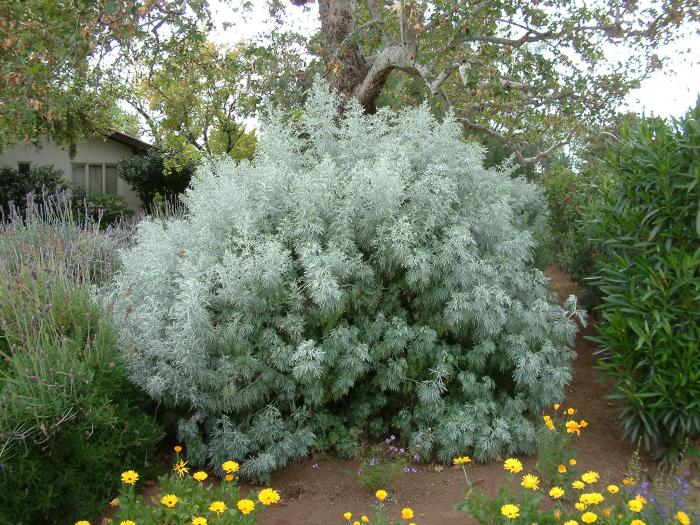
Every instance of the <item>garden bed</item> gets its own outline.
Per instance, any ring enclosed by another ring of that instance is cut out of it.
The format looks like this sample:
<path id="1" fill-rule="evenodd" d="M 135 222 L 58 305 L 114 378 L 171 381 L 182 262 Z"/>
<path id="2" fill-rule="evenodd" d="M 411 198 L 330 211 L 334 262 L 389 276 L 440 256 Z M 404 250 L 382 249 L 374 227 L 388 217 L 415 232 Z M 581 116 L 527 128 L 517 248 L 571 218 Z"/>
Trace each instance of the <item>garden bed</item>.
<path id="1" fill-rule="evenodd" d="M 266 510 L 258 519 L 260 525 L 325 525 L 344 522 L 343 513 L 350 512 L 357 518 L 364 513 L 369 514 L 375 500 L 372 492 L 362 487 L 355 476 L 359 462 L 320 455 L 291 465 L 272 476 L 271 486 L 278 490 L 282 496 L 281 503 Z M 585 336 L 594 334 L 595 328 L 592 323 L 578 334 L 576 342 L 577 355 L 573 383 L 568 387 L 564 407 L 574 407 L 589 424 L 581 436 L 574 440 L 579 465 L 583 468 L 598 471 L 603 479 L 620 482 L 625 476 L 635 447 L 623 440 L 617 421 L 617 407 L 604 398 L 609 386 L 598 381 L 599 373 L 593 368 L 596 361 L 594 344 L 586 340 Z M 464 476 L 460 467 L 436 465 L 424 465 L 415 473 L 405 473 L 391 487 L 387 487 L 389 497 L 386 502 L 391 516 L 399 516 L 403 506 L 411 506 L 415 512 L 415 522 L 419 525 L 461 525 L 475 523 L 464 513 L 453 508 L 462 499 L 465 489 Z M 467 468 L 473 485 L 493 497 L 507 477 L 500 460 L 485 464 L 470 463 Z M 580 291 L 567 275 L 555 267 L 550 267 L 547 272 L 561 300 Z M 691 466 L 691 497 L 700 503 L 700 471 L 697 462 Z M 655 469 L 654 461 L 642 456 L 642 469 Z M 535 458 L 523 458 L 526 471 L 534 468 Z M 241 490 L 244 495 L 254 487 L 244 485 Z M 157 493 L 156 488 L 147 489 L 148 495 Z"/>

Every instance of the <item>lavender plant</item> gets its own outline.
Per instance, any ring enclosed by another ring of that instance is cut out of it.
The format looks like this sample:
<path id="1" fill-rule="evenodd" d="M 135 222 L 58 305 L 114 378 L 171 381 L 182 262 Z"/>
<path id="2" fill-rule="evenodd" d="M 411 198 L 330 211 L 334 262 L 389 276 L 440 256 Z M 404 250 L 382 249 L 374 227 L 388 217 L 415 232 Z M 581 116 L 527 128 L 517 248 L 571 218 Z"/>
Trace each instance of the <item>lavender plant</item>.
<path id="1" fill-rule="evenodd" d="M 114 285 L 114 310 L 131 379 L 153 398 L 181 414 L 178 436 L 187 444 L 191 462 L 217 465 L 231 457 L 241 462 L 241 474 L 261 478 L 320 444 L 337 443 L 361 431 L 376 438 L 395 432 L 426 458 L 447 461 L 467 451 L 481 461 L 499 454 L 531 451 L 536 430 L 526 415 L 559 400 L 571 376 L 571 343 L 577 329 L 572 317 L 584 318 L 573 298 L 562 309 L 550 294 L 546 277 L 532 265 L 534 229 L 545 210 L 540 193 L 523 179 L 511 179 L 509 169 L 483 169 L 483 150 L 461 139 L 461 127 L 451 116 L 439 123 L 426 107 L 366 115 L 352 102 L 338 118 L 339 99 L 322 84 L 314 85 L 302 119 L 291 125 L 274 113 L 265 127 L 254 160 L 237 163 L 225 158 L 203 164 L 183 200 L 188 210 L 182 218 L 141 222 L 134 246 L 125 252 Z"/>

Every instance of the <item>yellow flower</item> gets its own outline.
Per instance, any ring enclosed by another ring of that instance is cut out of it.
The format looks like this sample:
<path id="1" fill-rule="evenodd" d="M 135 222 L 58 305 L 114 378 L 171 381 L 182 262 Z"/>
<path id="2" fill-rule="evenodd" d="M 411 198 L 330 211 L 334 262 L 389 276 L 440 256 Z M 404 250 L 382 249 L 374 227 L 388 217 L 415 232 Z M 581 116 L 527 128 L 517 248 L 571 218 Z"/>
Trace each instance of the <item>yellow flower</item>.
<path id="1" fill-rule="evenodd" d="M 577 521 L 573 520 L 568 520 L 562 525 L 579 525 Z"/>
<path id="2" fill-rule="evenodd" d="M 628 485 L 634 485 L 635 483 L 635 482 L 634 478 L 630 477 L 628 477 L 623 479 L 623 484 L 627 486 Z"/>
<path id="3" fill-rule="evenodd" d="M 607 487 L 608 492 L 612 494 L 615 494 L 619 492 L 619 487 L 613 484 L 609 485 Z"/>
<path id="4" fill-rule="evenodd" d="M 592 471 L 588 471 L 581 476 L 582 481 L 586 483 L 590 484 L 594 483 L 598 481 L 600 477 L 598 472 Z"/>
<path id="5" fill-rule="evenodd" d="M 571 408 L 568 408 L 566 412 L 567 412 L 568 415 L 573 415 L 575 413 L 575 409 Z"/>
<path id="6" fill-rule="evenodd" d="M 182 446 L 178 445 L 174 446 L 174 452 L 176 453 L 180 453 L 182 450 Z"/>
<path id="7" fill-rule="evenodd" d="M 136 525 L 136 523 L 134 521 L 130 520 L 125 520 L 120 522 L 120 525 Z"/>
<path id="8" fill-rule="evenodd" d="M 90 522 L 86 520 L 82 520 L 75 522 L 75 525 L 90 525 Z"/>
<path id="9" fill-rule="evenodd" d="M 414 513 L 412 509 L 407 507 L 402 509 L 401 513 L 402 519 L 406 520 L 410 519 L 414 517 Z"/>
<path id="10" fill-rule="evenodd" d="M 179 500 L 179 499 L 176 495 L 172 494 L 165 494 L 161 499 L 161 503 L 167 507 L 172 508 L 176 505 Z"/>
<path id="11" fill-rule="evenodd" d="M 352 514 L 349 512 L 345 512 L 343 516 L 344 516 L 345 519 L 349 521 L 352 517 Z"/>
<path id="12" fill-rule="evenodd" d="M 377 490 L 375 494 L 376 498 L 380 501 L 384 501 L 388 495 L 388 494 L 385 490 L 381 489 L 379 490 Z"/>
<path id="13" fill-rule="evenodd" d="M 354 520 L 353 525 L 361 525 L 359 521 L 355 521 Z"/>
<path id="14" fill-rule="evenodd" d="M 524 488 L 532 490 L 537 490 L 539 487 L 539 481 L 538 477 L 532 474 L 527 474 L 523 476 L 521 484 Z"/>
<path id="15" fill-rule="evenodd" d="M 458 457 L 453 460 L 453 464 L 456 465 L 460 465 L 465 464 L 471 462 L 471 458 L 467 456 L 462 456 L 464 457 Z"/>
<path id="16" fill-rule="evenodd" d="M 585 488 L 585 484 L 582 481 L 578 480 L 574 480 L 576 481 L 572 482 L 572 487 L 579 490 Z"/>
<path id="17" fill-rule="evenodd" d="M 588 424 L 586 420 L 581 420 L 580 423 L 579 423 L 582 428 L 584 428 L 588 426 Z"/>
<path id="18" fill-rule="evenodd" d="M 558 403 L 556 403 L 552 406 L 554 406 L 554 410 L 556 411 L 560 408 L 560 404 Z"/>
<path id="19" fill-rule="evenodd" d="M 553 430 L 555 429 L 555 425 L 554 424 L 551 420 L 547 420 L 545 423 L 547 427 L 549 430 Z"/>
<path id="20" fill-rule="evenodd" d="M 518 459 L 512 458 L 508 458 L 504 463 L 503 468 L 511 473 L 515 474 L 520 472 L 523 468 L 522 463 Z"/>
<path id="21" fill-rule="evenodd" d="M 631 511 L 635 512 L 639 512 L 641 511 L 643 507 L 643 503 L 637 499 L 633 499 L 628 502 L 628 506 Z"/>
<path id="22" fill-rule="evenodd" d="M 591 512 L 586 512 L 581 516 L 581 520 L 585 523 L 588 524 L 593 523 L 597 520 L 597 516 L 595 513 Z"/>
<path id="23" fill-rule="evenodd" d="M 565 473 L 567 470 L 566 466 L 562 464 L 561 463 L 558 467 L 558 472 L 561 473 Z"/>
<path id="24" fill-rule="evenodd" d="M 368 523 L 369 521 L 369 519 L 366 515 L 362 515 L 361 517 L 361 521 L 364 523 Z"/>
<path id="25" fill-rule="evenodd" d="M 506 517 L 510 519 L 514 519 L 518 517 L 520 512 L 518 506 L 513 504 L 506 504 L 501 507 L 501 514 Z"/>
<path id="26" fill-rule="evenodd" d="M 280 497 L 279 493 L 275 490 L 271 488 L 266 488 L 261 490 L 258 495 L 258 499 L 262 504 L 267 506 L 278 503 L 280 501 Z"/>
<path id="27" fill-rule="evenodd" d="M 596 505 L 604 501 L 604 497 L 599 493 L 585 493 L 580 496 L 579 500 L 586 505 Z"/>
<path id="28" fill-rule="evenodd" d="M 189 469 L 190 468 L 186 467 L 187 463 L 186 461 L 181 460 L 173 466 L 173 471 L 177 473 L 182 478 L 185 474 L 189 473 Z"/>
<path id="29" fill-rule="evenodd" d="M 569 465 L 574 466 L 578 463 L 577 462 L 576 459 L 573 458 L 569 460 Z"/>
<path id="30" fill-rule="evenodd" d="M 232 474 L 228 474 L 225 476 L 225 480 L 229 482 L 232 481 L 233 481 L 234 477 Z"/>
<path id="31" fill-rule="evenodd" d="M 647 503 L 647 499 L 641 495 L 637 494 L 635 497 L 635 499 L 639 501 L 644 505 L 648 504 Z"/>
<path id="32" fill-rule="evenodd" d="M 691 521 L 688 515 L 683 511 L 678 511 L 675 516 L 675 519 L 682 525 L 690 525 Z"/>
<path id="33" fill-rule="evenodd" d="M 579 424 L 575 421 L 571 420 L 566 422 L 565 426 L 566 426 L 567 433 L 575 433 L 580 436 L 580 428 Z"/>
<path id="34" fill-rule="evenodd" d="M 114 499 L 110 501 L 109 506 L 113 508 L 114 508 L 120 505 L 118 504 L 120 503 L 118 498 L 114 498 Z"/>
<path id="35" fill-rule="evenodd" d="M 577 510 L 582 511 L 586 508 L 586 506 L 585 504 L 581 502 L 578 502 L 574 505 Z"/>
<path id="36" fill-rule="evenodd" d="M 252 500 L 246 499 L 241 499 L 237 504 L 238 509 L 243 515 L 247 515 L 255 509 L 255 504 Z"/>
<path id="37" fill-rule="evenodd" d="M 638 519 L 634 519 L 631 523 L 630 521 L 630 525 L 647 525 L 643 521 Z"/>
<path id="38" fill-rule="evenodd" d="M 206 518 L 202 517 L 193 517 L 192 520 L 192 525 L 207 525 L 208 521 Z"/>
<path id="39" fill-rule="evenodd" d="M 239 471 L 239 465 L 237 462 L 229 460 L 230 461 L 227 461 L 222 464 L 222 468 L 227 474 L 231 474 Z"/>
<path id="40" fill-rule="evenodd" d="M 198 481 L 204 481 L 208 476 L 206 472 L 202 471 L 198 471 L 193 474 L 193 478 Z"/>
<path id="41" fill-rule="evenodd" d="M 561 488 L 557 486 L 550 488 L 549 494 L 552 498 L 557 499 L 561 498 L 565 493 L 565 491 Z"/>
<path id="42" fill-rule="evenodd" d="M 125 484 L 133 485 L 134 484 L 139 480 L 139 477 L 138 473 L 132 470 L 127 470 L 121 474 L 121 481 Z"/>
<path id="43" fill-rule="evenodd" d="M 223 513 L 227 508 L 225 502 L 221 501 L 215 501 L 210 504 L 209 509 L 211 511 L 217 514 Z"/>

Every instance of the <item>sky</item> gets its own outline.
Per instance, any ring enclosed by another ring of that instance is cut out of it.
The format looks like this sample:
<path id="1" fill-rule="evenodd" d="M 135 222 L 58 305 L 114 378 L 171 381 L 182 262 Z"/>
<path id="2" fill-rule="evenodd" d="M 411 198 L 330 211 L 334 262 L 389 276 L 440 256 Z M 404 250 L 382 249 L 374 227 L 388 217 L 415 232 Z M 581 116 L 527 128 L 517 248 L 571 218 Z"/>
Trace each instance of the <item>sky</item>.
<path id="1" fill-rule="evenodd" d="M 664 117 L 680 117 L 693 105 L 700 94 L 700 35 L 697 28 L 693 31 L 689 29 L 683 37 L 673 44 L 660 49 L 658 54 L 663 58 L 667 58 L 666 65 L 662 71 L 657 71 L 642 83 L 640 87 L 629 94 L 620 109 Z M 214 19 L 221 23 L 225 21 L 232 23 L 232 27 L 224 30 L 220 25 L 212 36 L 216 42 L 227 43 L 252 39 L 264 32 L 269 25 L 265 2 L 258 0 L 251 12 L 242 19 L 241 13 L 234 13 L 229 6 L 218 0 L 212 0 L 210 4 L 214 13 Z M 305 34 L 311 34 L 320 28 L 317 2 L 305 7 L 288 6 L 285 26 Z"/>

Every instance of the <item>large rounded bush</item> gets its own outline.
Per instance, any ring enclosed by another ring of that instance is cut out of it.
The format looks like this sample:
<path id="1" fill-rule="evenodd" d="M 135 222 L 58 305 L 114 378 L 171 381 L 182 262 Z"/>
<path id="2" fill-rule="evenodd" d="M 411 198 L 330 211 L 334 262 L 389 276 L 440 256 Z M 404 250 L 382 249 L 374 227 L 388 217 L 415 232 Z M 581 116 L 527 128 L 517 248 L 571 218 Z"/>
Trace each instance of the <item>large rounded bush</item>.
<path id="1" fill-rule="evenodd" d="M 313 447 L 351 452 L 359 439 L 393 431 L 428 456 L 445 460 L 468 451 L 480 460 L 531 449 L 534 426 L 525 416 L 561 398 L 571 375 L 572 352 L 567 347 L 575 333 L 575 306 L 567 313 L 549 296 L 546 277 L 531 265 L 533 246 L 530 225 L 542 223 L 543 201 L 534 187 L 504 171 L 483 169 L 481 148 L 461 141 L 461 128 L 453 119 L 437 122 L 426 107 L 367 116 L 351 105 L 338 123 L 338 99 L 318 84 L 312 93 L 301 121 L 292 126 L 275 117 L 265 128 L 253 162 L 215 161 L 201 168 L 184 198 L 188 211 L 184 219 L 141 223 L 136 245 L 123 256 L 123 268 L 116 281 L 115 310 L 132 379 L 156 399 L 184 414 L 179 425 L 180 438 L 189 446 L 189 459 L 218 465 L 225 458 L 241 459 L 243 474 L 260 477 Z"/>

